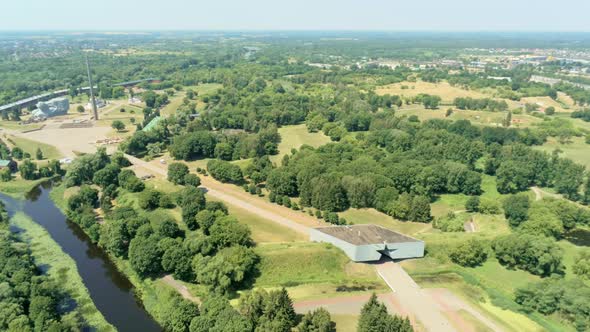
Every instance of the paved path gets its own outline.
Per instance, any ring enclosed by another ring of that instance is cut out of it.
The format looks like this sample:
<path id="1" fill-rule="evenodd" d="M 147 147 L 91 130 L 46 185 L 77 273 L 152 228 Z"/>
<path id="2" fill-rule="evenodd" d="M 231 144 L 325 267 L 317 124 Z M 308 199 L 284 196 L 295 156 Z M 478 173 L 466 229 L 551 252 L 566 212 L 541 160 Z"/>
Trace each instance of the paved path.
<path id="1" fill-rule="evenodd" d="M 502 332 L 505 330 L 502 328 L 492 320 L 482 314 L 471 305 L 455 295 L 447 289 L 441 288 L 431 289 L 425 290 L 434 300 L 448 312 L 458 312 L 459 310 L 463 310 L 467 312 L 477 319 L 493 331 L 498 332 Z M 459 320 L 464 320 L 458 315 L 457 315 Z"/>
<path id="2" fill-rule="evenodd" d="M 180 282 L 175 279 L 172 275 L 167 275 L 161 279 L 164 283 L 170 286 L 176 290 L 182 297 L 188 300 L 197 304 L 200 304 L 200 299 L 196 297 L 191 294 L 187 287 Z"/>
<path id="3" fill-rule="evenodd" d="M 387 261 L 376 265 L 377 272 L 392 290 L 395 296 L 409 312 L 413 313 L 419 321 L 423 324 L 427 331 L 436 332 L 452 332 L 457 331 L 451 324 L 449 320 L 442 314 L 439 307 L 430 296 L 426 295 L 418 285 L 414 281 L 403 269 L 400 265 L 391 261 Z"/>

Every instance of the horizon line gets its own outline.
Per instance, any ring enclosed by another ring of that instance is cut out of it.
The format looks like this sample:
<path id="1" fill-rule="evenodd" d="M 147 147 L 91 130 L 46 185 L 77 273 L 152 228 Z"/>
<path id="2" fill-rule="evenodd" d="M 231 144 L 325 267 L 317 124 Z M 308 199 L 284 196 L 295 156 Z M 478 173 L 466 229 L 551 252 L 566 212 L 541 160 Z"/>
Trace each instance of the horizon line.
<path id="1" fill-rule="evenodd" d="M 99 29 L 77 29 L 73 28 L 59 29 L 46 29 L 42 28 L 36 29 L 4 29 L 0 28 L 0 33 L 9 32 L 41 32 L 50 33 L 65 32 L 70 33 L 74 32 L 79 33 L 104 33 L 123 32 L 146 33 L 177 32 L 258 32 L 265 33 L 304 32 L 335 32 L 348 33 L 361 32 L 398 33 L 465 33 L 469 34 L 484 33 L 590 33 L 590 30 L 540 30 L 492 29 L 488 30 L 484 29 L 480 30 L 464 29 L 304 29 L 270 29 L 248 28 L 239 29 L 235 28 L 227 29 L 206 29 L 201 28 L 189 29 L 180 28 L 164 29 L 119 29 L 115 28 Z"/>

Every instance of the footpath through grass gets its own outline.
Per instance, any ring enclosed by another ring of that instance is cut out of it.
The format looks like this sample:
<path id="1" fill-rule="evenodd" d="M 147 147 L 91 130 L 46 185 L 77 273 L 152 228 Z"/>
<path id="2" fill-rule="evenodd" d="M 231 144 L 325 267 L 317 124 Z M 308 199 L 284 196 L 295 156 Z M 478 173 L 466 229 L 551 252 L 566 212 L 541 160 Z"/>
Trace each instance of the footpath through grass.
<path id="1" fill-rule="evenodd" d="M 31 252 L 37 266 L 48 266 L 46 273 L 49 275 L 57 282 L 61 289 L 67 292 L 75 301 L 79 311 L 90 328 L 97 331 L 117 331 L 114 327 L 108 323 L 102 314 L 95 306 L 86 287 L 83 282 L 78 272 L 77 267 L 74 261 L 70 256 L 63 252 L 59 244 L 55 242 L 43 227 L 37 224 L 25 214 L 19 212 L 12 217 L 11 224 L 23 230 L 18 236 L 24 241 L 30 244 Z"/>

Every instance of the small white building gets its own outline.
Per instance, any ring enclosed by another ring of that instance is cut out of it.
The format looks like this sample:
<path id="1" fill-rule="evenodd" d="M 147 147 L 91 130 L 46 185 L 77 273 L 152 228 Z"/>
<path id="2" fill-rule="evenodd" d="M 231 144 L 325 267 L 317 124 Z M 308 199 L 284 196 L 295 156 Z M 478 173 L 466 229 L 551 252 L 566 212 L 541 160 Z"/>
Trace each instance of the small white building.
<path id="1" fill-rule="evenodd" d="M 349 258 L 356 262 L 378 261 L 384 255 L 394 259 L 402 259 L 423 257 L 425 246 L 424 242 L 400 233 L 385 228 L 377 225 L 367 224 L 369 225 L 333 226 L 312 228 L 310 232 L 311 241 L 330 243 L 344 251 Z"/>

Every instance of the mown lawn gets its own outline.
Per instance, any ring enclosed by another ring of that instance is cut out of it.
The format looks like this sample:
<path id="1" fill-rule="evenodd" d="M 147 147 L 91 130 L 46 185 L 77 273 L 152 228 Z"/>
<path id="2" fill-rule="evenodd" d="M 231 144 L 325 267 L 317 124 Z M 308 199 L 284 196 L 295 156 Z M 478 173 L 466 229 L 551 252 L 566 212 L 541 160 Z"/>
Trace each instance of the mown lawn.
<path id="1" fill-rule="evenodd" d="M 8 139 L 10 142 L 19 147 L 25 152 L 27 152 L 31 155 L 31 159 L 36 159 L 36 154 L 37 148 L 40 148 L 43 153 L 44 159 L 59 159 L 64 156 L 57 148 L 51 145 L 28 139 L 22 137 L 10 136 Z"/>
<path id="2" fill-rule="evenodd" d="M 78 272 L 75 262 L 70 256 L 63 252 L 59 244 L 55 242 L 42 226 L 38 225 L 26 215 L 22 213 L 18 213 L 10 220 L 11 224 L 23 230 L 19 235 L 22 239 L 30 244 L 31 252 L 37 266 L 42 265 L 48 267 L 47 274 L 53 278 L 63 290 L 69 293 L 76 302 L 79 311 L 90 328 L 97 331 L 116 331 L 114 327 L 108 323 L 101 313 L 95 306 L 86 287 L 83 282 Z"/>
<path id="3" fill-rule="evenodd" d="M 534 148 L 551 154 L 554 150 L 558 149 L 562 151 L 561 156 L 572 160 L 589 168 L 590 168 L 590 144 L 585 144 L 585 137 L 575 137 L 571 138 L 570 142 L 565 144 L 560 143 L 556 138 L 552 138 L 550 137 L 544 145 L 540 146 L 535 146 Z"/>
<path id="4" fill-rule="evenodd" d="M 292 149 L 297 149 L 305 144 L 314 147 L 318 147 L 330 142 L 330 138 L 320 132 L 314 133 L 309 133 L 305 124 L 295 125 L 281 127 L 278 131 L 281 137 L 281 141 L 279 145 L 279 154 L 271 156 L 271 160 L 276 163 L 280 163 L 284 155 L 290 154 Z"/>
<path id="5" fill-rule="evenodd" d="M 243 209 L 230 204 L 225 203 L 229 210 L 229 214 L 237 218 L 239 222 L 248 225 L 252 233 L 253 240 L 257 243 L 278 243 L 302 241 L 306 241 L 309 239 L 303 235 L 288 228 L 280 225 L 270 220 L 262 218 L 255 214 Z M 214 201 L 214 199 L 207 197 L 208 200 Z"/>
<path id="6" fill-rule="evenodd" d="M 347 266 L 350 261 L 341 250 L 328 244 L 316 243 L 295 243 L 291 244 L 269 244 L 259 245 L 255 250 L 261 256 L 260 267 L 260 275 L 257 279 L 255 286 L 260 287 L 284 286 L 289 287 L 306 284 L 315 284 L 330 283 L 334 284 L 363 283 L 368 285 L 381 284 L 373 268 L 369 265 Z"/>

